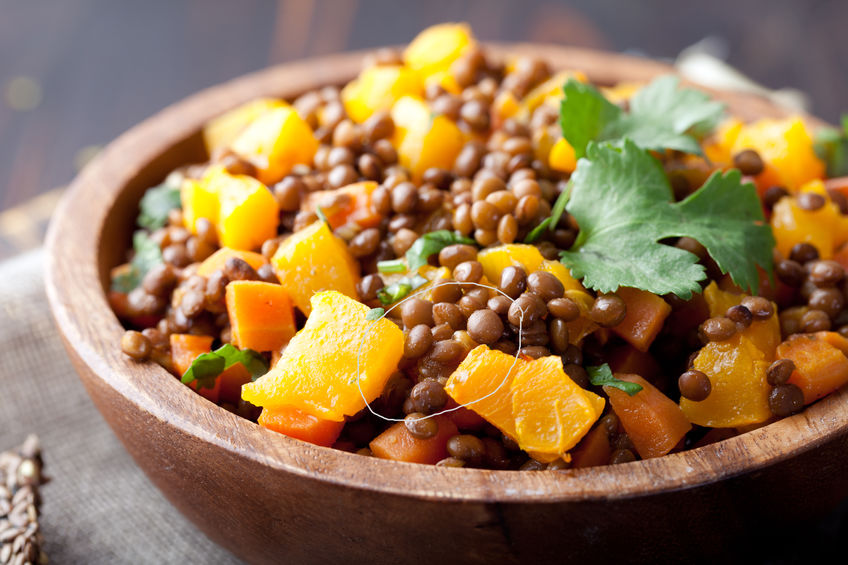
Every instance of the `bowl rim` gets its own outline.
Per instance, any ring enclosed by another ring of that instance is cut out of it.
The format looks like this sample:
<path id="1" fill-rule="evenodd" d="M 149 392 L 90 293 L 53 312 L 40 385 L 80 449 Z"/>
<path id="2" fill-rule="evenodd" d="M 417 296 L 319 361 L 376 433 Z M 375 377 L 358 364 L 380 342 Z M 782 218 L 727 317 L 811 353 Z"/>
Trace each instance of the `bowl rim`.
<path id="1" fill-rule="evenodd" d="M 779 463 L 848 433 L 848 392 L 845 388 L 825 398 L 800 413 L 717 443 L 657 458 L 610 466 L 537 472 L 455 469 L 382 460 L 317 446 L 283 436 L 233 414 L 199 396 L 155 363 L 139 364 L 122 355 L 118 346 L 123 329 L 109 305 L 101 282 L 100 248 L 102 232 L 120 194 L 153 160 L 195 134 L 208 119 L 247 100 L 266 95 L 292 97 L 315 86 L 338 84 L 355 76 L 363 59 L 375 49 L 300 60 L 251 73 L 196 93 L 168 107 L 125 132 L 107 146 L 72 182 L 50 222 L 46 243 L 45 281 L 51 312 L 68 351 L 88 367 L 97 380 L 150 415 L 169 424 L 173 429 L 283 473 L 358 489 L 431 500 L 497 502 L 558 502 L 629 498 L 698 487 Z M 485 46 L 498 55 L 541 54 L 559 68 L 567 65 L 585 71 L 592 81 L 641 80 L 674 70 L 667 65 L 626 55 L 543 44 L 498 43 Z M 757 96 L 734 94 L 750 114 L 780 115 L 784 113 Z"/>

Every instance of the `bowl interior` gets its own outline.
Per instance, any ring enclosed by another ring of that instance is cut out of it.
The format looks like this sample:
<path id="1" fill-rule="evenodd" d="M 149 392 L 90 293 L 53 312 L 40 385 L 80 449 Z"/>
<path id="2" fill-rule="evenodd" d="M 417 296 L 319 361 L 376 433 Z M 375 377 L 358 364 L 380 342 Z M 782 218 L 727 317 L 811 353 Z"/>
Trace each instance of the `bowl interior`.
<path id="1" fill-rule="evenodd" d="M 415 497 L 460 500 L 509 501 L 553 501 L 604 498 L 620 498 L 705 484 L 779 462 L 846 433 L 848 426 L 848 391 L 839 391 L 797 415 L 716 444 L 656 459 L 614 466 L 536 473 L 443 468 L 385 461 L 311 445 L 276 434 L 213 405 L 184 386 L 156 364 L 136 364 L 120 353 L 119 342 L 123 329 L 105 301 L 110 269 L 123 261 L 134 225 L 138 202 L 146 189 L 159 183 L 177 166 L 206 159 L 200 132 L 203 122 L 256 96 L 279 96 L 290 99 L 316 86 L 342 83 L 356 75 L 364 53 L 354 53 L 268 69 L 199 93 L 159 113 L 117 139 L 74 181 L 53 221 L 48 238 L 47 286 L 53 312 L 66 342 L 102 382 L 142 410 L 203 441 L 281 471 L 354 487 Z M 593 81 L 610 84 L 620 80 L 645 80 L 672 69 L 659 63 L 634 58 L 558 47 L 512 45 L 491 47 L 498 54 L 528 52 L 546 57 L 557 69 L 583 69 Z M 780 109 L 757 97 L 720 93 L 732 112 L 746 119 L 784 114 Z"/>

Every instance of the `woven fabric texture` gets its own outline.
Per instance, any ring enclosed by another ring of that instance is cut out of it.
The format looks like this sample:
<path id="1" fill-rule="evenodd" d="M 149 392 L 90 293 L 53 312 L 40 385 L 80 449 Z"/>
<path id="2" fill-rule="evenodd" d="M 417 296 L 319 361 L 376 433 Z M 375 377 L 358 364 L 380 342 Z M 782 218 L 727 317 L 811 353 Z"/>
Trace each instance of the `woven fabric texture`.
<path id="1" fill-rule="evenodd" d="M 45 296 L 42 273 L 43 251 L 33 251 L 0 264 L 0 349 L 3 353 L 0 363 L 0 450 L 17 445 L 30 433 L 36 433 L 41 438 L 47 475 L 53 480 L 42 488 L 43 500 L 41 525 L 50 562 L 58 564 L 163 564 L 182 563 L 233 564 L 241 562 L 213 543 L 178 513 L 138 468 L 92 404 L 68 359 L 53 324 Z"/>

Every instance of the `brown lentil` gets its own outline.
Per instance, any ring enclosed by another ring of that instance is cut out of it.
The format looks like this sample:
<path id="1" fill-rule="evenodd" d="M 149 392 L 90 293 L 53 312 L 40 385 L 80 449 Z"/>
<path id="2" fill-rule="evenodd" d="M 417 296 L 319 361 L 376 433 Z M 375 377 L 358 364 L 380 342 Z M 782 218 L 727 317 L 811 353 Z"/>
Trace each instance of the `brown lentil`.
<path id="1" fill-rule="evenodd" d="M 434 465 L 441 467 L 447 467 L 460 468 L 465 466 L 465 462 L 463 460 L 453 457 L 448 457 L 439 461 Z"/>
<path id="2" fill-rule="evenodd" d="M 361 175 L 368 180 L 380 181 L 383 175 L 383 170 L 382 165 L 378 157 L 371 153 L 364 153 L 357 160 L 357 167 Z"/>
<path id="3" fill-rule="evenodd" d="M 788 416 L 802 409 L 804 405 L 804 397 L 802 391 L 796 385 L 787 383 L 776 386 L 770 390 L 768 397 L 769 408 L 775 416 L 782 417 Z"/>
<path id="4" fill-rule="evenodd" d="M 363 131 L 365 139 L 369 144 L 373 144 L 379 140 L 383 140 L 391 137 L 395 129 L 394 123 L 388 112 L 378 110 L 367 119 L 363 125 Z"/>
<path id="5" fill-rule="evenodd" d="M 487 300 L 475 295 L 464 295 L 457 303 L 458 307 L 466 318 L 470 317 L 475 311 L 485 308 Z"/>
<path id="6" fill-rule="evenodd" d="M 513 302 L 508 298 L 498 293 L 497 295 L 489 299 L 487 303 L 487 308 L 493 311 L 500 316 L 506 316 L 510 305 Z"/>
<path id="7" fill-rule="evenodd" d="M 462 120 L 475 131 L 479 132 L 486 131 L 489 127 L 490 122 L 489 115 L 489 109 L 485 103 L 479 100 L 471 100 L 462 104 L 459 114 Z"/>
<path id="8" fill-rule="evenodd" d="M 527 293 L 523 293 L 509 306 L 508 315 L 509 322 L 515 326 L 523 325 L 527 326 L 544 317 L 547 312 L 545 304 L 535 294 Z"/>
<path id="9" fill-rule="evenodd" d="M 699 332 L 705 341 L 710 342 L 725 341 L 735 334 L 737 329 L 735 323 L 727 317 L 715 317 L 708 319 L 700 325 Z"/>
<path id="10" fill-rule="evenodd" d="M 498 340 L 503 332 L 504 326 L 500 317 L 493 311 L 489 309 L 480 309 L 472 313 L 467 322 L 468 333 L 475 342 L 482 344 L 492 344 Z"/>
<path id="11" fill-rule="evenodd" d="M 357 286 L 357 289 L 360 299 L 367 302 L 368 301 L 376 299 L 378 291 L 384 287 L 385 285 L 379 274 L 368 274 L 361 279 Z"/>
<path id="12" fill-rule="evenodd" d="M 562 297 L 564 298 L 555 298 L 547 302 L 548 311 L 554 316 L 565 322 L 569 322 L 575 320 L 580 317 L 581 313 L 580 309 L 576 303 L 569 298 Z"/>
<path id="13" fill-rule="evenodd" d="M 564 372 L 579 386 L 583 388 L 588 388 L 590 384 L 588 373 L 582 365 L 571 363 L 566 363 L 563 368 Z"/>
<path id="14" fill-rule="evenodd" d="M 503 269 L 499 283 L 498 288 L 507 295 L 514 299 L 518 298 L 524 291 L 527 287 L 527 276 L 525 272 L 521 267 L 513 266 L 509 266 Z"/>
<path id="15" fill-rule="evenodd" d="M 224 273 L 229 281 L 246 280 L 258 280 L 258 275 L 253 267 L 248 263 L 242 259 L 237 257 L 231 257 L 226 260 L 224 267 Z"/>
<path id="16" fill-rule="evenodd" d="M 419 237 L 415 231 L 405 228 L 400 228 L 395 234 L 391 241 L 392 248 L 396 256 L 403 256 Z"/>
<path id="17" fill-rule="evenodd" d="M 799 330 L 805 333 L 814 333 L 820 331 L 827 331 L 831 329 L 831 321 L 829 316 L 823 311 L 814 309 L 810 309 L 801 316 L 799 323 Z"/>
<path id="18" fill-rule="evenodd" d="M 710 380 L 706 374 L 698 370 L 692 369 L 681 374 L 678 380 L 678 386 L 681 396 L 689 400 L 699 402 L 704 400 L 709 396 L 712 389 Z"/>
<path id="19" fill-rule="evenodd" d="M 407 335 L 404 344 L 404 357 L 411 359 L 415 359 L 424 355 L 431 347 L 433 340 L 430 327 L 425 324 L 419 324 L 412 328 Z"/>
<path id="20" fill-rule="evenodd" d="M 534 195 L 527 195 L 519 198 L 514 214 L 517 222 L 520 225 L 525 225 L 534 221 L 539 213 L 540 205 L 540 201 L 538 197 Z"/>
<path id="21" fill-rule="evenodd" d="M 794 244 L 790 252 L 790 259 L 803 265 L 808 262 L 819 258 L 819 252 L 814 246 L 805 242 Z"/>
<path id="22" fill-rule="evenodd" d="M 446 267 L 452 271 L 459 264 L 466 261 L 472 261 L 477 259 L 477 251 L 475 247 L 465 244 L 454 244 L 444 247 L 439 253 L 439 262 L 442 266 Z"/>
<path id="23" fill-rule="evenodd" d="M 794 371 L 795 371 L 795 363 L 790 359 L 778 359 L 771 364 L 767 370 L 766 376 L 768 384 L 772 386 L 776 386 L 786 384 Z"/>
<path id="24" fill-rule="evenodd" d="M 451 437 L 447 443 L 447 451 L 451 456 L 464 461 L 469 464 L 479 464 L 485 455 L 485 447 L 481 439 L 473 435 L 463 434 Z"/>
<path id="25" fill-rule="evenodd" d="M 434 324 L 433 313 L 433 303 L 427 300 L 418 297 L 414 297 L 404 301 L 400 308 L 402 321 L 405 327 L 412 328 L 418 325 L 423 324 L 431 328 Z"/>
<path id="26" fill-rule="evenodd" d="M 746 328 L 750 326 L 753 320 L 753 316 L 750 310 L 745 306 L 740 304 L 731 307 L 726 311 L 725 316 L 742 328 Z"/>
<path id="27" fill-rule="evenodd" d="M 562 298 L 564 291 L 564 287 L 557 277 L 548 272 L 542 271 L 537 271 L 530 274 L 527 278 L 527 290 L 532 293 L 538 296 L 542 301 L 547 302 L 554 299 Z"/>
<path id="28" fill-rule="evenodd" d="M 569 343 L 569 334 L 567 322 L 559 318 L 555 318 L 550 321 L 549 330 L 551 345 L 552 350 L 556 353 L 561 354 L 567 350 Z"/>
<path id="29" fill-rule="evenodd" d="M 406 428 L 413 437 L 420 439 L 428 439 L 434 437 L 438 432 L 438 422 L 433 418 L 427 418 L 425 414 L 418 412 L 414 412 L 406 415 L 404 422 Z"/>
<path id="30" fill-rule="evenodd" d="M 743 297 L 741 304 L 747 308 L 752 313 L 753 320 L 760 321 L 770 318 L 774 313 L 774 307 L 771 301 L 765 298 L 757 296 L 749 296 L 744 298 Z"/>
<path id="31" fill-rule="evenodd" d="M 177 281 L 176 273 L 171 265 L 165 264 L 159 264 L 150 269 L 144 277 L 141 284 L 144 291 L 152 295 L 164 298 L 172 291 Z"/>
<path id="32" fill-rule="evenodd" d="M 414 410 L 421 413 L 428 414 L 441 410 L 449 399 L 443 385 L 435 380 L 429 379 L 425 379 L 416 384 L 411 390 L 409 397 Z M 458 348 L 458 344 L 454 344 Z"/>
<path id="33" fill-rule="evenodd" d="M 831 260 L 820 260 L 814 262 L 809 273 L 809 278 L 816 286 L 823 287 L 834 286 L 843 280 L 845 276 L 845 269 L 838 262 Z"/>
<path id="34" fill-rule="evenodd" d="M 843 292 L 836 288 L 820 288 L 813 291 L 808 299 L 808 305 L 813 309 L 820 310 L 826 313 L 831 319 L 835 319 L 844 308 L 846 304 L 845 296 Z"/>
<path id="35" fill-rule="evenodd" d="M 795 288 L 799 287 L 803 283 L 805 275 L 804 269 L 799 262 L 787 259 L 778 262 L 775 268 L 775 272 L 780 281 L 789 286 Z"/>
<path id="36" fill-rule="evenodd" d="M 804 210 L 811 211 L 819 210 L 825 205 L 826 201 L 825 197 L 820 194 L 813 192 L 803 192 L 797 195 L 797 203 L 800 208 Z"/>
<path id="37" fill-rule="evenodd" d="M 449 323 L 442 323 L 435 326 L 431 331 L 434 341 L 439 341 L 448 340 L 452 337 L 454 330 Z"/>
<path id="38" fill-rule="evenodd" d="M 588 316 L 595 322 L 604 327 L 614 327 L 623 321 L 626 315 L 626 304 L 621 298 L 614 294 L 599 295 L 595 300 Z"/>
<path id="39" fill-rule="evenodd" d="M 121 348 L 124 353 L 134 359 L 139 361 L 147 359 L 151 352 L 152 347 L 149 339 L 139 331 L 129 330 L 124 332 L 121 339 Z"/>
<path id="40" fill-rule="evenodd" d="M 434 303 L 438 303 L 442 302 L 449 303 L 455 303 L 459 301 L 462 296 L 462 292 L 459 285 L 451 281 L 443 280 L 437 280 L 433 285 L 431 289 L 431 298 Z"/>
<path id="41" fill-rule="evenodd" d="M 734 164 L 740 171 L 744 175 L 756 176 L 763 172 L 764 164 L 759 154 L 754 150 L 750 149 L 746 149 L 736 154 L 733 158 Z"/>

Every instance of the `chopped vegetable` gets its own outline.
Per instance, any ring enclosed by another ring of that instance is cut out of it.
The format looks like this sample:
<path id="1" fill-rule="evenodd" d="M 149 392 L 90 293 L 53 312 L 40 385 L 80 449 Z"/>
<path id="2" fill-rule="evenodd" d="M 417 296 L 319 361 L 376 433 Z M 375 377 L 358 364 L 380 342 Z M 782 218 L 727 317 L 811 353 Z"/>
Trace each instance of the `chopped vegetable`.
<path id="1" fill-rule="evenodd" d="M 340 434 L 345 422 L 324 420 L 293 407 L 284 406 L 273 410 L 264 407 L 257 422 L 261 426 L 287 436 L 317 445 L 328 447 L 332 446 Z"/>
<path id="2" fill-rule="evenodd" d="M 230 282 L 226 287 L 226 301 L 227 311 L 231 326 L 233 344 L 242 349 L 250 349 L 262 352 L 280 350 L 295 334 L 294 310 L 288 294 L 280 285 L 266 282 L 242 280 Z"/>
<path id="3" fill-rule="evenodd" d="M 581 228 L 576 244 L 562 255 L 562 260 L 571 270 L 573 276 L 583 279 L 583 284 L 601 292 L 610 292 L 621 286 L 628 286 L 659 294 L 673 293 L 685 299 L 701 289 L 699 283 L 706 275 L 696 256 L 684 250 L 659 243 L 662 238 L 690 236 L 704 245 L 723 272 L 729 272 L 735 283 L 756 292 L 759 284 L 758 264 L 770 272 L 774 237 L 764 219 L 758 198 L 752 186 L 741 183 L 738 171 L 712 175 L 705 185 L 681 202 L 671 203 L 671 187 L 657 161 L 626 139 L 621 150 L 605 145 L 589 145 L 588 160 L 583 160 L 572 178 L 573 188 L 567 210 L 574 216 Z"/>
<path id="4" fill-rule="evenodd" d="M 565 139 L 569 142 L 578 158 L 585 156 L 590 141 L 618 141 L 627 138 L 641 148 L 656 150 L 672 149 L 700 155 L 702 151 L 696 136 L 707 133 L 715 127 L 723 114 L 724 108 L 721 103 L 710 100 L 709 96 L 700 91 L 679 87 L 679 78 L 669 75 L 656 79 L 641 89 L 631 98 L 628 112 L 611 103 L 593 86 L 571 79 L 564 86 L 565 97 L 561 105 L 561 125 Z"/>
<path id="5" fill-rule="evenodd" d="M 477 245 L 474 240 L 463 236 L 457 232 L 453 232 L 446 230 L 440 230 L 438 231 L 430 232 L 418 238 L 408 250 L 405 255 L 409 271 L 414 273 L 421 267 L 427 264 L 428 258 L 432 255 L 437 254 L 444 248 L 450 245 L 457 244 Z"/>
<path id="6" fill-rule="evenodd" d="M 836 390 L 848 382 L 848 358 L 845 353 L 848 348 L 848 340 L 833 332 L 820 332 L 810 335 L 795 335 L 780 344 L 777 349 L 777 357 L 781 359 L 791 359 L 796 367 L 788 382 L 799 387 L 804 395 L 804 403 L 808 404 Z"/>
<path id="7" fill-rule="evenodd" d="M 366 316 L 366 320 L 373 321 L 380 319 L 385 313 L 385 309 L 381 308 L 373 308 L 367 312 Z"/>
<path id="8" fill-rule="evenodd" d="M 254 404 L 276 410 L 283 406 L 292 406 L 322 419 L 340 421 L 346 416 L 354 415 L 379 396 L 389 378 L 396 369 L 403 351 L 403 332 L 391 321 L 384 319 L 374 322 L 366 320 L 368 307 L 336 291 L 316 293 L 312 298 L 312 311 L 304 327 L 291 340 L 277 363 L 268 374 L 243 387 L 242 398 Z"/>
<path id="9" fill-rule="evenodd" d="M 620 287 L 616 293 L 624 302 L 626 306 L 626 312 L 624 320 L 611 329 L 626 341 L 641 351 L 647 351 L 663 327 L 664 322 L 671 312 L 671 308 L 665 300 L 654 294 L 643 290 L 627 287 Z"/>
<path id="10" fill-rule="evenodd" d="M 388 305 L 393 304 L 401 300 L 407 296 L 413 291 L 427 284 L 429 280 L 417 274 L 411 277 L 405 277 L 377 291 L 377 297 L 383 305 Z"/>
<path id="11" fill-rule="evenodd" d="M 357 296 L 356 285 L 359 279 L 359 265 L 350 254 L 345 243 L 331 232 L 326 223 L 318 221 L 297 232 L 280 244 L 271 261 L 281 285 L 288 293 L 295 305 L 308 316 L 311 311 L 311 298 L 317 291 L 334 290 L 353 298 Z"/>
<path id="12" fill-rule="evenodd" d="M 203 127 L 203 138 L 208 154 L 212 155 L 218 151 L 229 146 L 248 125 L 261 115 L 270 110 L 288 106 L 281 99 L 261 98 L 246 103 L 231 110 L 222 115 L 212 119 Z"/>
<path id="13" fill-rule="evenodd" d="M 624 381 L 640 386 L 641 390 L 632 396 L 618 389 L 608 385 L 603 388 L 608 395 L 611 406 L 634 445 L 640 456 L 644 459 L 663 456 L 676 447 L 691 428 L 690 424 L 679 407 L 663 393 L 640 376 L 629 374 L 617 374 L 615 378 L 620 381 Z"/>
<path id="14" fill-rule="evenodd" d="M 342 89 L 341 96 L 345 109 L 352 120 L 360 123 L 365 121 L 377 110 L 390 110 L 393 104 L 400 98 L 407 95 L 418 97 L 423 96 L 423 89 L 421 78 L 416 72 L 401 65 L 376 65 L 365 68 L 356 79 L 350 82 Z"/>
<path id="15" fill-rule="evenodd" d="M 828 177 L 835 177 L 848 176 L 848 114 L 842 116 L 842 129 L 828 128 L 823 128 L 816 134 L 814 146 L 817 156 L 826 163 L 826 173 Z"/>
<path id="16" fill-rule="evenodd" d="M 227 247 L 222 247 L 200 263 L 196 274 L 203 276 L 208 277 L 216 271 L 224 269 L 228 259 L 235 258 L 242 260 L 249 264 L 255 271 L 269 262 L 262 254 L 249 251 L 234 249 Z"/>
<path id="17" fill-rule="evenodd" d="M 445 415 L 434 417 L 438 427 L 436 435 L 426 439 L 417 438 L 411 434 L 403 421 L 394 424 L 370 442 L 369 447 L 373 455 L 380 458 L 415 463 L 434 464 L 448 456 L 447 443 L 450 438 L 458 433 L 456 425 Z"/>
<path id="18" fill-rule="evenodd" d="M 426 170 L 434 167 L 446 169 L 450 169 L 465 142 L 465 137 L 457 125 L 449 118 L 443 115 L 433 115 L 424 100 L 410 96 L 403 96 L 392 107 L 391 116 L 395 126 L 394 141 L 397 151 L 399 162 L 410 170 L 413 179 L 419 180 Z"/>
<path id="19" fill-rule="evenodd" d="M 258 353 L 248 349 L 240 350 L 230 344 L 225 344 L 215 350 L 205 352 L 195 357 L 188 368 L 183 371 L 181 381 L 185 384 L 191 384 L 196 382 L 198 388 L 212 388 L 215 384 L 215 379 L 223 372 L 238 363 L 244 366 L 254 378 L 265 374 L 268 370 L 268 365 L 264 358 Z M 188 338 L 183 336 L 183 342 L 188 342 Z M 207 337 L 205 336 L 191 336 L 195 337 Z M 172 336 L 172 348 L 174 344 Z"/>

